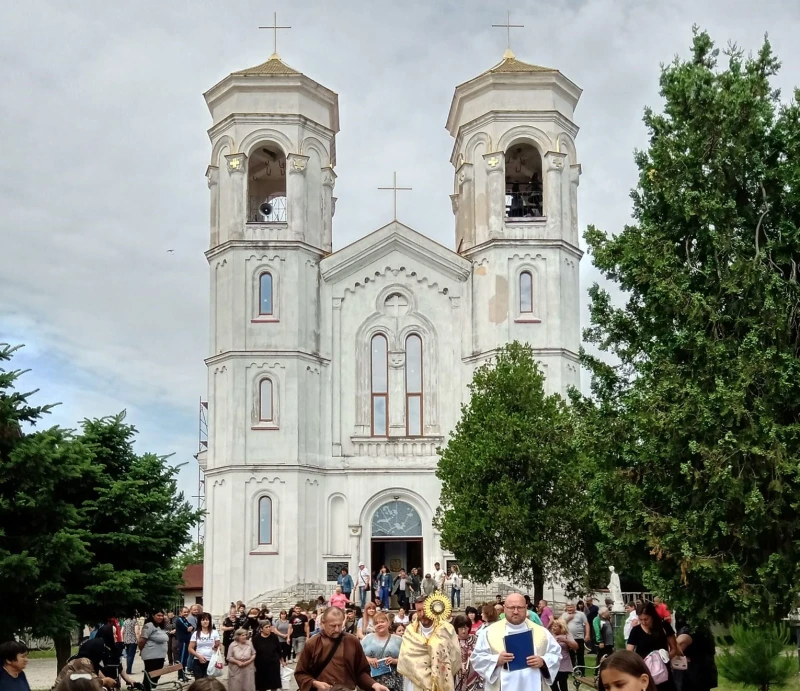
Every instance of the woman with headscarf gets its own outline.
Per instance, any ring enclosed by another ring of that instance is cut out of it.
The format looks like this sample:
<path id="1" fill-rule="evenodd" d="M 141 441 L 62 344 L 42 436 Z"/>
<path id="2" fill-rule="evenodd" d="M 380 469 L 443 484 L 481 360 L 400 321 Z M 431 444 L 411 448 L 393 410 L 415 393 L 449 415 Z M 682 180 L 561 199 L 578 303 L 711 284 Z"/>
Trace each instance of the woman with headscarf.
<path id="1" fill-rule="evenodd" d="M 228 664 L 228 691 L 255 691 L 255 670 L 254 665 L 256 654 L 254 647 L 248 637 L 250 632 L 246 629 L 240 628 L 235 632 L 234 640 L 229 647 L 227 656 Z"/>

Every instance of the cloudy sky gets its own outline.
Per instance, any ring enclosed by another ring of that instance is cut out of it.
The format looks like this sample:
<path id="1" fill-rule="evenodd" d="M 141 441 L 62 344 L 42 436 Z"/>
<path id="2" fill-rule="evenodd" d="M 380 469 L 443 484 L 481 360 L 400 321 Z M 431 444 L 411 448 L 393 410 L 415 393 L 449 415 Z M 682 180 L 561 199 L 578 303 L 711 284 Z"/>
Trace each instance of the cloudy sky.
<path id="1" fill-rule="evenodd" d="M 210 152 L 206 131 L 211 122 L 201 94 L 231 71 L 261 63 L 272 53 L 272 33 L 256 29 L 277 11 L 280 23 L 294 27 L 278 36 L 282 59 L 339 94 L 341 111 L 334 250 L 391 220 L 391 195 L 377 191 L 397 169 L 399 182 L 415 189 L 400 198 L 399 219 L 447 246 L 453 246 L 453 221 L 448 194 L 452 191 L 451 140 L 444 126 L 454 87 L 498 62 L 505 47 L 505 31 L 490 26 L 505 21 L 506 10 L 526 28 L 512 32 L 512 47 L 520 59 L 557 68 L 585 90 L 575 117 L 582 130 L 576 143 L 584 172 L 579 192 L 580 220 L 615 232 L 629 219 L 629 190 L 636 181 L 631 152 L 646 143 L 640 115 L 645 104 L 657 106 L 659 63 L 688 53 L 693 22 L 709 30 L 720 45 L 730 40 L 755 50 L 767 32 L 784 66 L 779 82 L 787 95 L 800 79 L 800 4 L 794 0 L 583 0 L 491 2 L 436 0 L 308 0 L 304 2 L 229 0 L 0 0 L 0 342 L 25 343 L 14 364 L 33 369 L 24 381 L 27 388 L 41 387 L 38 402 L 62 401 L 51 421 L 72 427 L 82 418 L 125 410 L 140 432 L 139 449 L 175 454 L 175 462 L 188 462 L 181 474 L 181 488 L 196 493 L 197 405 L 206 388 L 208 273 L 203 253 L 208 243 L 208 192 L 204 175 Z M 598 279 L 586 257 L 582 269 L 582 289 Z"/>

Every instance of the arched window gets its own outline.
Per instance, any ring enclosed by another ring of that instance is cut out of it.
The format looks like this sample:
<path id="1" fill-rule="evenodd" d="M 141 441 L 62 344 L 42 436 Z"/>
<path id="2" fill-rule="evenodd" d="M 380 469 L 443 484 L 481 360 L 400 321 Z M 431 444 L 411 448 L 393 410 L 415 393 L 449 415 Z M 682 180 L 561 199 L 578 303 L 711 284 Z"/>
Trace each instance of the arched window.
<path id="1" fill-rule="evenodd" d="M 264 496 L 259 499 L 258 508 L 258 545 L 272 544 L 272 500 L 269 496 Z"/>
<path id="2" fill-rule="evenodd" d="M 269 272 L 265 272 L 260 275 L 259 282 L 259 315 L 273 315 L 273 280 L 272 276 Z"/>
<path id="3" fill-rule="evenodd" d="M 519 310 L 521 314 L 527 313 L 530 314 L 533 312 L 533 282 L 531 273 L 528 271 L 524 271 L 520 273 L 519 280 Z"/>
<path id="4" fill-rule="evenodd" d="M 537 148 L 528 143 L 520 143 L 512 146 L 505 152 L 506 217 L 515 222 L 533 221 L 544 216 L 543 195 L 542 158 Z"/>
<path id="5" fill-rule="evenodd" d="M 259 386 L 259 422 L 271 422 L 274 420 L 273 399 L 273 382 L 269 379 L 265 378 L 260 381 Z"/>
<path id="6" fill-rule="evenodd" d="M 376 334 L 371 340 L 371 436 L 388 436 L 388 342 L 384 334 Z"/>
<path id="7" fill-rule="evenodd" d="M 287 221 L 286 206 L 286 157 L 282 150 L 273 142 L 264 142 L 251 150 L 248 157 L 248 223 L 270 223 Z"/>
<path id="8" fill-rule="evenodd" d="M 422 436 L 423 432 L 423 377 L 422 344 L 420 336 L 416 334 L 411 334 L 406 339 L 405 375 L 406 397 L 406 430 L 407 436 Z"/>

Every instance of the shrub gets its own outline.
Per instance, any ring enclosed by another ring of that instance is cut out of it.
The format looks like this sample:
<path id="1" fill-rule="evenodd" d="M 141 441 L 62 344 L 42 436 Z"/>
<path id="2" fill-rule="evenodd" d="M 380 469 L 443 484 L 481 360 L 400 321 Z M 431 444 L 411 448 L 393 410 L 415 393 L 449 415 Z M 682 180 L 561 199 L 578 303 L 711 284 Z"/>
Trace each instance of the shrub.
<path id="1" fill-rule="evenodd" d="M 771 686 L 783 686 L 795 672 L 797 663 L 794 654 L 785 654 L 784 649 L 789 642 L 789 631 L 785 626 L 776 624 L 752 628 L 748 628 L 741 624 L 733 624 L 730 631 L 732 645 L 723 639 L 718 640 L 719 652 L 716 662 L 720 674 L 730 681 L 742 684 L 746 687 L 755 687 L 763 691 L 768 691 Z"/>

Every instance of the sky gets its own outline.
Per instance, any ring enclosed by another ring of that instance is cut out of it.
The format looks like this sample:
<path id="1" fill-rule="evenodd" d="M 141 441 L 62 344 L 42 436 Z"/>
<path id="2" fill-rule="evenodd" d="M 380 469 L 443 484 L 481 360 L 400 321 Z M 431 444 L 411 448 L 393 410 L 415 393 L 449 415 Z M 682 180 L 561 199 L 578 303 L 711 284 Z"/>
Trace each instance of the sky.
<path id="1" fill-rule="evenodd" d="M 339 94 L 341 131 L 338 137 L 334 251 L 392 220 L 392 194 L 375 188 L 390 185 L 395 170 L 400 184 L 414 189 L 399 195 L 399 220 L 449 247 L 453 247 L 451 139 L 444 126 L 454 87 L 499 62 L 506 44 L 506 30 L 490 27 L 511 13 L 512 23 L 526 26 L 512 31 L 511 46 L 520 60 L 557 68 L 584 90 L 576 112 L 578 158 L 583 170 L 579 191 L 579 222 L 617 233 L 630 218 L 629 190 L 637 183 L 632 151 L 648 144 L 641 116 L 646 104 L 658 108 L 659 64 L 689 54 L 692 24 L 707 30 L 722 48 L 730 41 L 756 51 L 767 32 L 784 69 L 776 83 L 790 96 L 800 69 L 800 3 L 792 0 L 581 0 L 497 2 L 489 1 L 279 0 L 0 0 L 0 342 L 25 345 L 12 364 L 29 370 L 20 388 L 41 390 L 31 399 L 37 403 L 61 402 L 46 422 L 74 428 L 82 419 L 127 411 L 127 420 L 139 429 L 138 450 L 169 454 L 181 467 L 180 486 L 189 497 L 197 493 L 198 405 L 206 390 L 205 358 L 208 353 L 208 191 L 204 175 L 211 151 L 206 131 L 212 122 L 201 94 L 229 73 L 264 62 L 272 51 L 272 31 L 260 31 L 277 10 L 279 23 L 293 28 L 279 33 L 278 50 L 284 61 Z M 586 255 L 581 267 L 582 326 L 588 326 L 587 289 L 600 278 Z"/>

